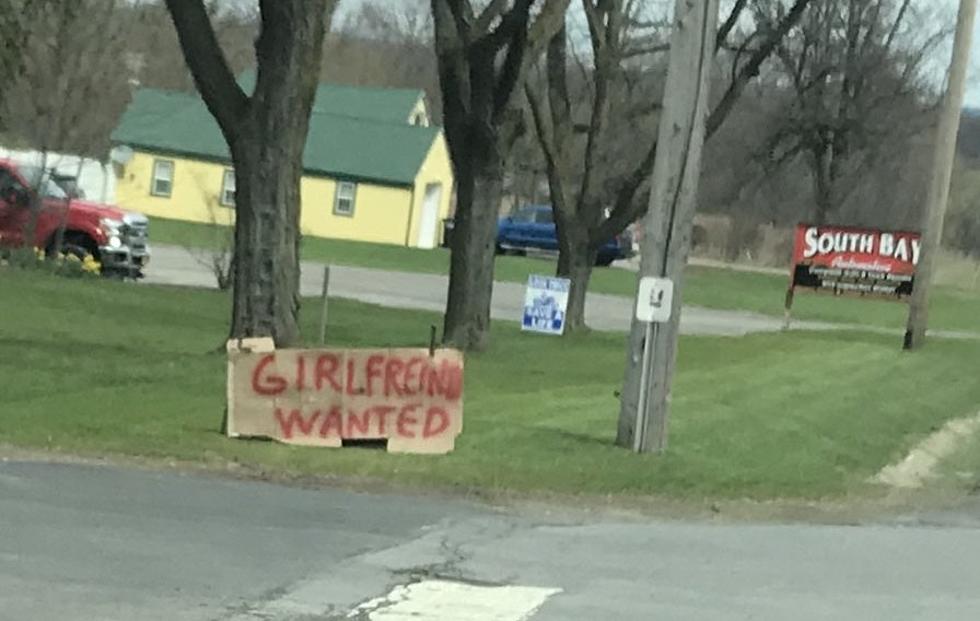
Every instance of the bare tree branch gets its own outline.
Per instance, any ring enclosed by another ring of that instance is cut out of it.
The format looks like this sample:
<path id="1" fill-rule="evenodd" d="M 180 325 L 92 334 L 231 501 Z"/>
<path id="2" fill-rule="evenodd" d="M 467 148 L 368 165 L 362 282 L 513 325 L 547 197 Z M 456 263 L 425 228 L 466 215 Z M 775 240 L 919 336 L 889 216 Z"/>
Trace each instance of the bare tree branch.
<path id="1" fill-rule="evenodd" d="M 534 21 L 530 23 L 530 6 L 533 0 L 519 0 L 512 10 L 513 16 L 509 19 L 520 20 L 520 27 L 512 32 L 500 75 L 494 87 L 494 115 L 498 116 L 505 112 L 510 103 L 513 92 L 528 65 L 537 60 L 556 32 L 563 28 L 567 8 L 571 0 L 547 0 Z"/>
<path id="2" fill-rule="evenodd" d="M 236 135 L 238 122 L 244 115 L 248 106 L 248 98 L 237 83 L 218 42 L 206 8 L 202 0 L 165 0 L 183 47 L 187 51 L 186 59 L 198 89 L 207 107 L 215 117 L 226 137 L 232 138 Z"/>
<path id="3" fill-rule="evenodd" d="M 884 46 L 884 51 L 887 53 L 891 48 L 896 37 L 900 27 L 903 22 L 905 15 L 909 8 L 912 0 L 904 0 L 899 10 L 896 18 L 885 40 Z"/>
<path id="4" fill-rule="evenodd" d="M 483 36 L 490 31 L 490 27 L 495 19 L 502 17 L 510 0 L 492 0 L 478 16 L 473 27 L 473 31 L 477 37 Z"/>
<path id="5" fill-rule="evenodd" d="M 714 134 L 728 116 L 750 80 L 756 76 L 762 63 L 769 57 L 792 27 L 797 24 L 811 0 L 795 0 L 793 7 L 784 15 L 775 29 L 766 34 L 766 38 L 739 72 L 735 81 L 730 85 L 725 94 L 709 115 L 706 125 L 706 141 Z M 599 226 L 591 240 L 593 244 L 602 244 L 640 216 L 646 210 L 646 204 L 638 199 L 636 195 L 643 183 L 647 179 L 656 155 L 657 141 L 655 140 L 637 166 L 619 185 L 610 217 Z"/>
<path id="6" fill-rule="evenodd" d="M 766 38 L 748 61 L 740 70 L 735 80 L 731 83 L 719 102 L 709 116 L 706 125 L 706 138 L 711 136 L 719 128 L 733 108 L 736 102 L 751 79 L 758 75 L 761 66 L 777 47 L 786 35 L 799 21 L 812 0 L 795 0 L 791 9 L 781 20 L 773 32 L 767 34 Z"/>
<path id="7" fill-rule="evenodd" d="M 716 38 L 716 48 L 719 49 L 723 47 L 727 41 L 728 37 L 734 28 L 741 16 L 749 0 L 737 0 L 728 16 L 724 22 L 719 27 Z"/>

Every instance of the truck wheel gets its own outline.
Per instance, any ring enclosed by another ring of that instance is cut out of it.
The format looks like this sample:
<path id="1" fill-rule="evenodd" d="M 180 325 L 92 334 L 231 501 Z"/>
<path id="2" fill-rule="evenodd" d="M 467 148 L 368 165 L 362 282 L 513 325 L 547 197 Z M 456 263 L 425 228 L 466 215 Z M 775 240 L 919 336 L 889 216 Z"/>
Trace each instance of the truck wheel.
<path id="1" fill-rule="evenodd" d="M 82 264 L 87 257 L 92 257 L 96 262 L 101 262 L 98 246 L 92 239 L 83 233 L 75 232 L 67 232 L 62 241 L 60 252 L 61 258 L 74 257 Z M 53 239 L 46 252 L 48 258 L 53 258 L 55 254 L 54 241 Z"/>
<path id="2" fill-rule="evenodd" d="M 605 256 L 599 255 L 601 256 L 597 257 L 595 265 L 599 267 L 608 267 L 614 262 L 615 258 L 612 256 Z"/>
<path id="3" fill-rule="evenodd" d="M 85 235 L 73 233 L 66 233 L 62 241 L 61 248 L 61 254 L 64 256 L 74 256 L 80 260 L 83 260 L 88 254 L 99 260 L 97 244 Z M 53 239 L 48 248 L 47 253 L 49 257 L 53 257 L 55 252 L 55 243 Z"/>
<path id="4" fill-rule="evenodd" d="M 74 256 L 81 261 L 84 260 L 87 255 L 91 254 L 83 246 L 70 242 L 67 239 L 62 246 L 62 254 L 66 256 Z"/>

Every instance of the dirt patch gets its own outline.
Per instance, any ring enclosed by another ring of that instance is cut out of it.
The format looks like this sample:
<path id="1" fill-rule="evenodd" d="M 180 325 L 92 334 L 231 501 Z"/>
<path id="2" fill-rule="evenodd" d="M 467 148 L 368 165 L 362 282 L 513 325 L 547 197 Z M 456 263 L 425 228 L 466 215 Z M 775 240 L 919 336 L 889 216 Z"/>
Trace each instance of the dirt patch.
<path id="1" fill-rule="evenodd" d="M 951 420 L 941 428 L 916 445 L 902 461 L 885 467 L 873 478 L 873 482 L 895 488 L 910 489 L 921 488 L 927 481 L 935 476 L 936 468 L 940 462 L 952 455 L 965 441 L 980 432 L 980 412 L 975 416 Z"/>

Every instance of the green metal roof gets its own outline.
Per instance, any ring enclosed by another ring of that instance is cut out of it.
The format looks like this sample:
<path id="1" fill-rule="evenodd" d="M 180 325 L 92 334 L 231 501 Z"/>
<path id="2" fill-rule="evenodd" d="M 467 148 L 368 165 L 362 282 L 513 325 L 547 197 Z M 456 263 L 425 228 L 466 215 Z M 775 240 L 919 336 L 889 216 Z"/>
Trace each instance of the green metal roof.
<path id="1" fill-rule="evenodd" d="M 416 105 L 425 96 L 421 89 L 398 89 L 374 87 L 349 86 L 333 84 L 320 84 L 317 88 L 313 108 L 314 112 L 396 123 L 408 123 L 410 115 Z M 255 71 L 246 71 L 238 77 L 239 84 L 245 92 L 251 94 L 254 89 L 255 79 Z"/>
<path id="2" fill-rule="evenodd" d="M 418 99 L 407 105 L 409 91 L 393 91 L 324 85 L 319 88 L 304 155 L 305 172 L 335 177 L 378 182 L 387 185 L 412 185 L 439 131 L 436 127 L 419 127 L 408 124 L 408 116 Z M 224 161 L 230 161 L 229 150 L 215 120 L 198 96 L 185 93 L 150 89 L 139 89 L 112 135 L 112 142 L 157 152 Z M 396 109 L 404 110 L 404 114 L 396 115 Z"/>

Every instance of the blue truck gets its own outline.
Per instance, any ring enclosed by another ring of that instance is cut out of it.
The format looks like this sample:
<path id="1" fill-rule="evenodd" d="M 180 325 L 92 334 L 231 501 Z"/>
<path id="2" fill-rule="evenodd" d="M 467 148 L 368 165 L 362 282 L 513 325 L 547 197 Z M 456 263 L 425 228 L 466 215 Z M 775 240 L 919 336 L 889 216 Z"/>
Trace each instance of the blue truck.
<path id="1" fill-rule="evenodd" d="M 530 251 L 549 251 L 556 252 L 558 248 L 557 232 L 553 217 L 553 211 L 551 205 L 526 205 L 516 209 L 512 214 L 499 220 L 496 246 L 497 254 L 524 254 Z M 627 230 L 600 246 L 596 261 L 597 266 L 608 266 L 614 261 L 630 258 L 633 253 L 632 234 Z"/>

